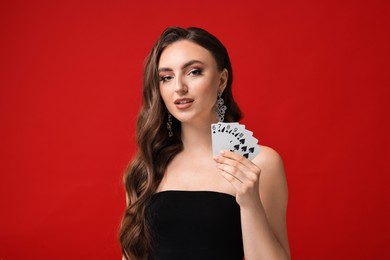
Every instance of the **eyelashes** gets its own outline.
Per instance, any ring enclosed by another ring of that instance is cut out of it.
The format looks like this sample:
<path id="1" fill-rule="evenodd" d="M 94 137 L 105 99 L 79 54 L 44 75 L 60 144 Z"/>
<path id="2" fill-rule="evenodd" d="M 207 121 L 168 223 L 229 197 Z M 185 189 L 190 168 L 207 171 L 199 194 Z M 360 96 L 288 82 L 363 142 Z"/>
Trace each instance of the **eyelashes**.
<path id="1" fill-rule="evenodd" d="M 191 71 L 187 74 L 189 75 L 194 76 L 202 75 L 203 74 L 203 70 L 199 68 L 197 68 L 190 70 Z"/>
<path id="2" fill-rule="evenodd" d="M 160 82 L 165 82 L 169 81 L 174 77 L 170 76 L 161 76 L 160 78 Z"/>
<path id="3" fill-rule="evenodd" d="M 186 73 L 186 76 L 193 77 L 195 77 L 203 75 L 203 69 L 199 68 L 194 68 L 190 70 L 188 71 L 190 72 Z M 162 75 L 159 77 L 159 81 L 165 83 L 163 82 L 168 82 L 172 80 L 174 77 L 173 75 L 169 74 L 164 74 L 166 75 Z"/>

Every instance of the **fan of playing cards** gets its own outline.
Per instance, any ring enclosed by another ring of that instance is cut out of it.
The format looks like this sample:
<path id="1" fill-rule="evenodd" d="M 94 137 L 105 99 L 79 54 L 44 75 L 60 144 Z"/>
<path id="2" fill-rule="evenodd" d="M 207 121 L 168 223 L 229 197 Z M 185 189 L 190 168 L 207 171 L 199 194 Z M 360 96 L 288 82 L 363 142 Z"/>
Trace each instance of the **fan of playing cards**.
<path id="1" fill-rule="evenodd" d="M 228 150 L 241 155 L 251 160 L 260 152 L 260 147 L 257 145 L 258 141 L 257 139 L 253 137 L 253 132 L 245 129 L 245 125 L 240 124 L 236 122 L 231 122 L 227 123 L 219 122 L 220 123 L 211 124 L 212 137 L 212 141 L 213 155 L 218 155 L 221 150 Z"/>

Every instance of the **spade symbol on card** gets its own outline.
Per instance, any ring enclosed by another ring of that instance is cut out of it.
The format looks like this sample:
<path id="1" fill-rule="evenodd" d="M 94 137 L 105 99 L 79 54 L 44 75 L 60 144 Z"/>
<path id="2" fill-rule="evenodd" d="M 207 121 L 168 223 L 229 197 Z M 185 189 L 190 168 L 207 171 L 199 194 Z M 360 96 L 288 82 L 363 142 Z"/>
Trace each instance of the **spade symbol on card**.
<path id="1" fill-rule="evenodd" d="M 217 155 L 223 150 L 228 150 L 241 155 L 246 158 L 251 160 L 260 152 L 260 148 L 258 145 L 258 140 L 253 136 L 253 132 L 245 129 L 245 125 L 240 124 L 237 122 L 230 122 L 228 123 L 220 122 L 215 124 L 211 124 L 211 128 L 212 146 L 213 155 Z"/>

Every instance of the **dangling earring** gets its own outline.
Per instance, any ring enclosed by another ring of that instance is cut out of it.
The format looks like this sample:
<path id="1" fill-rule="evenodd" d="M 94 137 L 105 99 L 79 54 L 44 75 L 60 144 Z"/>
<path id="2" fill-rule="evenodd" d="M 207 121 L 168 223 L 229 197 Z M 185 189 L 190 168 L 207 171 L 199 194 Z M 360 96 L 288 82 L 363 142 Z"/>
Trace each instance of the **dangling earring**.
<path id="1" fill-rule="evenodd" d="M 168 133 L 169 137 L 172 137 L 173 136 L 172 127 L 172 116 L 168 111 L 168 116 L 166 124 L 167 125 Z"/>
<path id="2" fill-rule="evenodd" d="M 217 97 L 217 99 L 215 111 L 217 116 L 218 122 L 223 122 L 224 120 L 224 118 L 227 108 L 224 104 L 224 101 L 222 97 L 222 92 L 218 92 Z"/>

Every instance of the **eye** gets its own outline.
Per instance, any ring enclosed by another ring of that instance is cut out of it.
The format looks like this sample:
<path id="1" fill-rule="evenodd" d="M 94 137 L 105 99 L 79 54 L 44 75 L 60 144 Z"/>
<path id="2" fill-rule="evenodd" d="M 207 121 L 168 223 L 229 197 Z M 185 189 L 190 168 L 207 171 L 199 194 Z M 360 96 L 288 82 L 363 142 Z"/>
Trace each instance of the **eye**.
<path id="1" fill-rule="evenodd" d="M 188 75 L 193 76 L 203 75 L 202 74 L 203 70 L 202 69 L 194 68 L 196 69 L 192 69 L 188 74 Z"/>
<path id="2" fill-rule="evenodd" d="M 169 81 L 173 79 L 173 76 L 167 75 L 163 75 L 165 76 L 160 76 L 160 80 L 161 82 L 165 82 Z"/>

